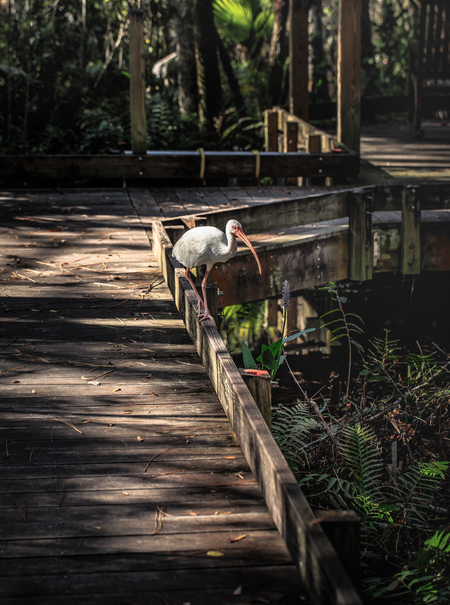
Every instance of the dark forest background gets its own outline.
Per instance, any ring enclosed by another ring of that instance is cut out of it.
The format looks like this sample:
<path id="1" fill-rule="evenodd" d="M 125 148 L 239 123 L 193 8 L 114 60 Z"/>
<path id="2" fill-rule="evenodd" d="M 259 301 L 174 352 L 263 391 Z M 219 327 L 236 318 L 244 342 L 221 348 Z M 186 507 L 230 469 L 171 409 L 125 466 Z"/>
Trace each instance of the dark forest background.
<path id="1" fill-rule="evenodd" d="M 194 149 L 200 146 L 218 149 L 242 149 L 263 148 L 261 111 L 276 104 L 286 106 L 288 101 L 288 0 L 147 0 L 128 2 L 121 0 L 0 0 L 0 154 L 107 153 L 123 147 L 130 148 L 128 10 L 141 7 L 144 11 L 148 149 Z M 362 0 L 362 96 L 401 95 L 407 92 L 408 44 L 414 38 L 418 9 L 412 0 Z M 309 11 L 310 61 L 310 102 L 315 105 L 336 99 L 338 0 L 312 0 Z"/>

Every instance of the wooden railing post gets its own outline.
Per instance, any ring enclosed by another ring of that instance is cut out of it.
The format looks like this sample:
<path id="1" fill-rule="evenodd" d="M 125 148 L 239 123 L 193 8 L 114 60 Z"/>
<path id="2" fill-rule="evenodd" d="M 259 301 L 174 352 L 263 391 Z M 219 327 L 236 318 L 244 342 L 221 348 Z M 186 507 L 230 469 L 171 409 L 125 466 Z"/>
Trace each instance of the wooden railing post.
<path id="1" fill-rule="evenodd" d="M 146 154 L 146 141 L 147 137 L 146 128 L 145 80 L 144 44 L 143 33 L 143 9 L 130 9 L 129 13 L 130 23 L 129 35 L 130 39 L 129 45 L 130 65 L 130 100 L 131 120 L 132 150 L 134 154 Z"/>
<path id="2" fill-rule="evenodd" d="M 402 232 L 401 255 L 401 270 L 402 274 L 419 274 L 421 267 L 421 213 L 419 191 L 418 186 L 406 186 L 402 192 Z"/>
<path id="3" fill-rule="evenodd" d="M 373 264 L 372 221 L 372 193 L 363 191 L 353 191 L 349 196 L 349 220 L 348 243 L 349 265 L 349 277 L 354 280 L 361 281 L 366 281 L 372 279 Z"/>
<path id="4" fill-rule="evenodd" d="M 361 53 L 361 0 L 340 0 L 338 40 L 338 99 L 337 134 L 338 140 L 359 154 L 360 148 L 361 108 L 360 75 Z"/>
<path id="5" fill-rule="evenodd" d="M 298 152 L 298 122 L 290 121 L 286 120 L 284 123 L 284 152 Z M 291 185 L 298 185 L 299 181 L 298 177 L 292 176 L 286 178 L 286 184 Z"/>
<path id="6" fill-rule="evenodd" d="M 278 152 L 278 112 L 275 110 L 271 111 L 266 111 L 264 115 L 265 119 L 265 147 L 266 151 Z"/>
<path id="7" fill-rule="evenodd" d="M 338 557 L 353 585 L 358 592 L 361 592 L 360 548 L 360 521 L 357 515 L 352 511 L 335 511 L 329 510 L 319 512 L 319 517 L 322 528 L 330 541 Z"/>
<path id="8" fill-rule="evenodd" d="M 271 404 L 272 400 L 271 391 L 272 390 L 269 372 L 265 370 L 239 369 L 244 381 L 269 428 L 271 428 L 272 420 L 272 409 Z"/>

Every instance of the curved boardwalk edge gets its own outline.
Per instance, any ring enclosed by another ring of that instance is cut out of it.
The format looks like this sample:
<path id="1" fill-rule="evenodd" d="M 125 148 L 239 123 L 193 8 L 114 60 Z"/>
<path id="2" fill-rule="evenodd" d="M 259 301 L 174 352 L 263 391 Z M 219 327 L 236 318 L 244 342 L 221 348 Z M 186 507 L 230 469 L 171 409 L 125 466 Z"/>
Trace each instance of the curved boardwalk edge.
<path id="1" fill-rule="evenodd" d="M 161 222 L 157 220 L 153 225 L 154 244 L 156 257 L 179 310 L 184 316 L 186 327 L 195 345 L 240 444 L 249 465 L 256 477 L 274 521 L 290 552 L 313 599 L 317 602 L 341 605 L 361 605 L 360 598 L 350 581 L 330 542 L 315 516 L 246 386 L 217 331 L 208 321 L 200 325 L 196 316 L 196 298 L 184 276 L 184 271 L 172 257 L 172 245 Z"/>

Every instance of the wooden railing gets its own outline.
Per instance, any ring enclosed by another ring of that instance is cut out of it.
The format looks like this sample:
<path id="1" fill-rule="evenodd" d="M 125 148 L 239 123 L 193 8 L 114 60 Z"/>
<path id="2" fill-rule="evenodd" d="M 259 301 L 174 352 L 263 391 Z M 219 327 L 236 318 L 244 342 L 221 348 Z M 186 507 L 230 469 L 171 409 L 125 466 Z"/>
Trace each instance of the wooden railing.
<path id="1" fill-rule="evenodd" d="M 314 157 L 319 153 L 324 165 L 315 176 L 324 177 L 327 185 L 333 184 L 332 179 L 334 175 L 328 169 L 328 161 L 330 157 L 340 156 L 342 160 L 342 171 L 339 176 L 344 177 L 355 176 L 353 164 L 360 159 L 354 152 L 338 141 L 336 137 L 319 129 L 307 122 L 279 107 L 264 111 L 265 130 L 265 151 L 280 152 L 286 152 L 307 153 Z M 287 181 L 288 184 L 309 184 L 309 181 L 301 180 L 294 180 L 292 178 Z"/>

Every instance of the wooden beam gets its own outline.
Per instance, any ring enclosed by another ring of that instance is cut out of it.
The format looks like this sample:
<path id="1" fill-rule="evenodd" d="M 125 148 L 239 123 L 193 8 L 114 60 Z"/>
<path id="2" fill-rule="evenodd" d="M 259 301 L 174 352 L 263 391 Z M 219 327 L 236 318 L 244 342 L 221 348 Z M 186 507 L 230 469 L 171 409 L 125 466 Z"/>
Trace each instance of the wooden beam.
<path id="1" fill-rule="evenodd" d="M 134 154 L 145 154 L 147 146 L 146 117 L 145 90 L 145 71 L 144 50 L 143 17 L 144 13 L 143 9 L 130 9 L 129 14 L 130 24 L 129 31 L 130 83 L 130 98 L 131 120 L 132 142 L 132 150 Z"/>
<path id="2" fill-rule="evenodd" d="M 66 180 L 95 179 L 128 179 L 191 178 L 199 180 L 201 157 L 197 151 L 149 151 L 145 154 L 139 155 L 135 154 L 86 156 L 0 156 L 0 178 L 21 179 L 28 178 Z M 260 177 L 315 176 L 356 176 L 359 171 L 359 157 L 348 153 L 333 154 L 323 154 L 260 152 Z M 207 151 L 205 155 L 205 178 L 237 177 L 253 178 L 255 174 L 255 155 L 251 152 L 229 152 Z"/>
<path id="3" fill-rule="evenodd" d="M 266 111 L 264 115 L 265 127 L 265 151 L 278 152 L 278 114 L 276 110 L 272 111 Z"/>
<path id="4" fill-rule="evenodd" d="M 272 422 L 272 387 L 269 373 L 267 371 L 263 370 L 239 369 L 242 377 L 265 421 L 268 427 L 271 428 Z"/>
<path id="5" fill-rule="evenodd" d="M 401 237 L 402 241 L 401 248 L 401 270 L 402 274 L 419 274 L 421 269 L 421 212 L 419 190 L 419 186 L 408 186 L 404 188 L 402 198 L 402 224 Z"/>
<path id="6" fill-rule="evenodd" d="M 372 192 L 355 192 L 350 196 L 349 207 L 349 230 L 348 241 L 349 275 L 350 279 L 361 281 L 366 281 L 372 279 L 373 259 L 372 230 Z"/>
<path id="7" fill-rule="evenodd" d="M 289 51 L 290 55 L 289 68 L 290 96 L 290 113 L 295 115 L 306 121 L 309 119 L 309 101 L 308 84 L 309 80 L 308 69 L 309 42 L 308 37 L 308 20 L 309 0 L 290 0 L 289 17 Z"/>
<path id="8" fill-rule="evenodd" d="M 360 78 L 361 56 L 361 0 L 340 0 L 338 38 L 338 83 L 337 124 L 338 128 L 337 137 L 342 143 L 359 154 L 360 150 L 361 104 Z"/>

